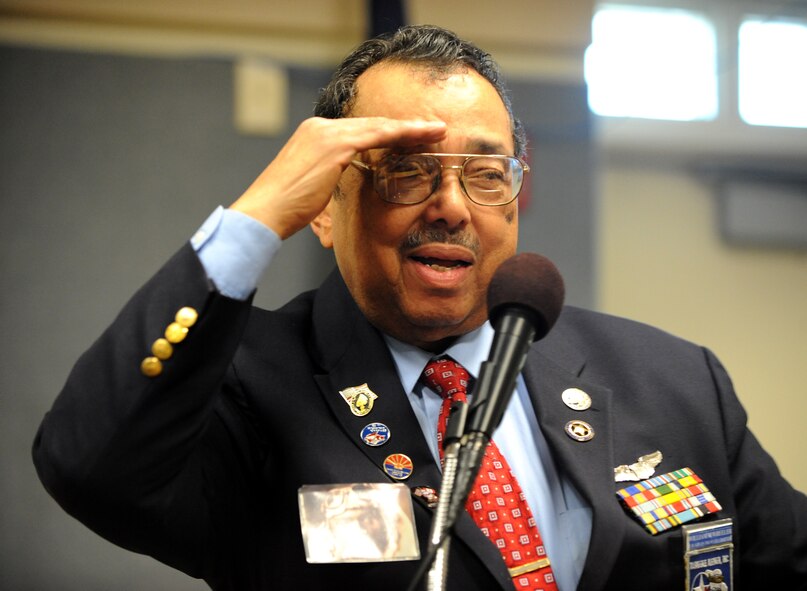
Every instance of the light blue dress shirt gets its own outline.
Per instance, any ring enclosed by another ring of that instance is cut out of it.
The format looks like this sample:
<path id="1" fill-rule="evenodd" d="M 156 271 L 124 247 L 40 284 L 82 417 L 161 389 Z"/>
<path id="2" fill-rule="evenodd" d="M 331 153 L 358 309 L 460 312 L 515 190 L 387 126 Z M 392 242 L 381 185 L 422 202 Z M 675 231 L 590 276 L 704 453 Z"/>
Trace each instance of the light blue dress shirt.
<path id="1" fill-rule="evenodd" d="M 516 388 L 501 422 L 493 437 L 524 491 L 539 527 L 560 591 L 576 590 L 582 571 L 590 540 L 592 523 L 591 510 L 568 480 L 560 477 L 539 426 L 523 378 L 519 376 Z M 222 294 L 237 299 L 245 300 L 254 289 L 282 243 L 277 234 L 256 220 L 239 212 L 218 207 L 190 240 L 208 275 Z M 432 354 L 384 335 L 395 362 L 401 382 L 435 460 L 439 464 L 436 434 L 441 397 L 419 382 L 419 378 Z M 461 337 L 445 351 L 476 377 L 482 364 L 486 360 L 494 334 L 492 327 L 486 322 L 482 327 Z"/>

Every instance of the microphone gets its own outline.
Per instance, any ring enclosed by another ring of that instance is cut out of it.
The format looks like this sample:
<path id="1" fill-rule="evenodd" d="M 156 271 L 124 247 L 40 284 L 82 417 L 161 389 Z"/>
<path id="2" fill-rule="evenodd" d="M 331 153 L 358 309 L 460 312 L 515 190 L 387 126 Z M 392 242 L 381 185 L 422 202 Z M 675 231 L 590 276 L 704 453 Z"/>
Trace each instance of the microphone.
<path id="1" fill-rule="evenodd" d="M 488 288 L 487 301 L 489 317 L 495 333 L 488 359 L 482 366 L 469 413 L 470 423 L 466 433 L 483 433 L 488 440 L 500 422 L 515 387 L 515 382 L 524 365 L 530 344 L 545 337 L 554 325 L 561 312 L 565 291 L 563 279 L 554 264 L 544 256 L 533 253 L 522 253 L 507 259 L 496 271 Z"/>

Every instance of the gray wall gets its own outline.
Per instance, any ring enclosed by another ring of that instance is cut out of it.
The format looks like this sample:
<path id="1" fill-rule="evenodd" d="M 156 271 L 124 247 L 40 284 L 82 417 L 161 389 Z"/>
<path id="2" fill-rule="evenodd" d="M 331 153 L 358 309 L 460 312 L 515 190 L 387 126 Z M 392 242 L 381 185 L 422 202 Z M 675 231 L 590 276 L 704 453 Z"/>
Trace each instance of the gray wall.
<path id="1" fill-rule="evenodd" d="M 241 137 L 233 128 L 231 62 L 219 59 L 157 59 L 0 47 L 0 196 L 2 200 L 0 265 L 3 281 L 0 310 L 0 470 L 0 588 L 4 590 L 116 591 L 201 589 L 207 587 L 148 559 L 116 548 L 71 519 L 52 501 L 39 483 L 30 460 L 30 447 L 38 424 L 58 392 L 76 358 L 112 319 L 127 298 L 186 240 L 215 206 L 232 202 L 280 148 L 282 139 Z M 520 82 L 513 85 L 515 106 L 527 125 L 532 141 L 532 201 L 521 217 L 521 249 L 544 252 L 557 263 L 566 278 L 570 302 L 590 306 L 593 302 L 593 218 L 588 115 L 583 87 Z M 273 308 L 301 290 L 315 287 L 333 261 L 308 231 L 289 240 L 258 291 L 257 304 Z M 328 78 L 325 72 L 291 69 L 291 128 L 310 113 L 316 93 Z"/>

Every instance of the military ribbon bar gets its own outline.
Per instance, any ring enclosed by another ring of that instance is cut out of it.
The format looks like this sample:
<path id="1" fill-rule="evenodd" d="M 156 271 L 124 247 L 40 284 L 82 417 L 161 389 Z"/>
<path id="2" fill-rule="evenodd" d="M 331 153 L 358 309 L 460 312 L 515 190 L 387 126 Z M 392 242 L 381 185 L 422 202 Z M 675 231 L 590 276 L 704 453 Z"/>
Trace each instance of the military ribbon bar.
<path id="1" fill-rule="evenodd" d="M 650 478 L 619 490 L 615 493 L 625 509 L 647 529 L 650 533 L 654 535 L 715 512 L 720 511 L 722 507 L 700 478 L 689 467 Z"/>

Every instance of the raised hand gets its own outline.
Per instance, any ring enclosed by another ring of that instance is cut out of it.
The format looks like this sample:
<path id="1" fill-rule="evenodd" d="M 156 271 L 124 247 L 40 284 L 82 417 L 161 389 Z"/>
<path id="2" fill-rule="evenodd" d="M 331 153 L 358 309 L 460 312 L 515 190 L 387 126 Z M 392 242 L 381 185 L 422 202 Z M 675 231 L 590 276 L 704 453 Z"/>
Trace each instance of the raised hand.
<path id="1" fill-rule="evenodd" d="M 312 221 L 326 206 L 342 174 L 356 154 L 374 148 L 382 148 L 394 145 L 432 144 L 441 141 L 446 133 L 446 125 L 440 121 L 400 120 L 380 117 L 328 119 L 314 117 L 303 121 L 276 157 L 231 207 L 257 219 L 275 231 L 283 239 L 288 238 Z"/>

